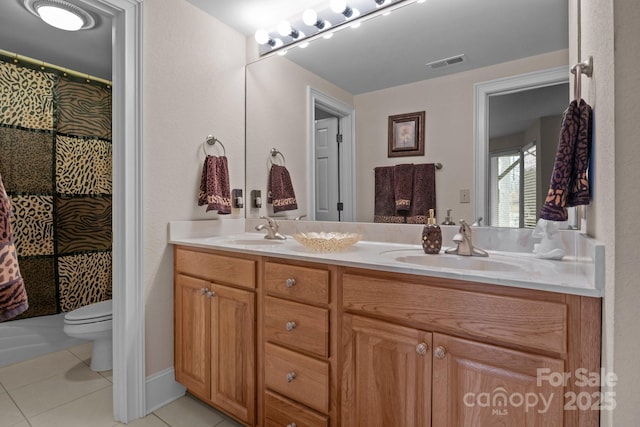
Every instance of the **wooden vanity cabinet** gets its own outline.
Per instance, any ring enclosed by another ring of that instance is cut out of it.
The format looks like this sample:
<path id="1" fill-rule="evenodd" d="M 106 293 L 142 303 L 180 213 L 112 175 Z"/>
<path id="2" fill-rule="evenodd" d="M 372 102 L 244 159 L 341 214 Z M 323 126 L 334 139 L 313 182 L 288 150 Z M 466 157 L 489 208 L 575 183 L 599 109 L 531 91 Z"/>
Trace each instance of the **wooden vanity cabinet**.
<path id="1" fill-rule="evenodd" d="M 581 386 L 573 379 L 560 385 L 541 373 L 558 375 L 569 373 L 574 377 L 577 368 L 599 373 L 600 325 L 600 299 L 450 280 L 345 268 L 342 277 L 342 302 L 345 313 L 342 334 L 343 345 L 342 382 L 342 427 L 389 426 L 442 427 L 511 425 L 520 427 L 547 426 L 598 426 L 599 411 L 564 409 L 572 395 L 584 392 L 597 397 L 598 387 Z"/>
<path id="2" fill-rule="evenodd" d="M 182 384 L 193 394 L 240 421 L 251 426 L 255 425 L 256 365 L 255 337 L 256 329 L 256 282 L 257 260 L 219 254 L 208 251 L 179 247 L 175 247 L 174 286 L 175 370 L 176 380 Z"/>
<path id="3" fill-rule="evenodd" d="M 264 425 L 270 427 L 334 427 L 339 425 L 338 404 L 337 328 L 339 312 L 336 308 L 336 268 L 325 264 L 313 264 L 269 258 L 264 261 L 264 290 L 261 327 L 263 360 L 263 381 L 262 400 L 264 404 Z"/>

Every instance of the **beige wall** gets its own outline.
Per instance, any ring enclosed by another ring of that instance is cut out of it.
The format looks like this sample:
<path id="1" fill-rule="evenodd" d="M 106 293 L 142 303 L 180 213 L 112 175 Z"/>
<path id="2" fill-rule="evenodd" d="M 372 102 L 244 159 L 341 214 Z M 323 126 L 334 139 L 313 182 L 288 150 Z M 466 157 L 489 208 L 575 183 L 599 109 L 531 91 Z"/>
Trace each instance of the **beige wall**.
<path id="1" fill-rule="evenodd" d="M 252 218 L 273 213 L 271 206 L 266 204 L 266 195 L 269 151 L 272 147 L 277 149 L 286 157 L 286 166 L 290 174 L 298 204 L 298 210 L 278 213 L 293 216 L 307 214 L 307 178 L 308 164 L 307 141 L 307 90 L 308 86 L 349 105 L 353 105 L 353 96 L 345 91 L 290 61 L 286 57 L 274 56 L 251 64 L 247 67 L 247 157 L 246 162 L 247 172 L 247 192 L 256 189 L 262 191 L 263 206 L 260 210 L 247 208 L 247 217 Z"/>
<path id="2" fill-rule="evenodd" d="M 232 188 L 244 188 L 244 37 L 184 0 L 164 0 L 144 2 L 143 41 L 143 69 L 144 75 L 143 116 L 144 199 L 143 203 L 146 340 L 146 373 L 149 375 L 173 366 L 173 330 L 172 247 L 167 244 L 167 225 L 169 221 L 214 218 L 215 214 L 205 212 L 205 208 L 197 206 L 197 192 L 204 158 L 202 143 L 207 134 L 213 134 L 223 141 L 229 161 L 230 181 Z M 231 216 L 242 216 L 239 211 Z"/>
<path id="3" fill-rule="evenodd" d="M 441 162 L 444 168 L 436 172 L 436 204 L 439 216 L 443 219 L 445 210 L 451 208 L 454 219 L 462 218 L 473 220 L 473 207 L 475 202 L 474 185 L 473 84 L 500 78 L 569 64 L 567 50 L 555 52 L 446 76 L 355 96 L 356 115 L 357 207 L 357 221 L 372 221 L 374 202 L 374 167 L 404 163 Z M 388 116 L 426 110 L 425 137 L 425 157 L 387 158 L 387 132 Z M 462 205 L 459 201 L 459 192 L 462 188 L 471 190 L 471 203 Z"/>
<path id="4" fill-rule="evenodd" d="M 582 80 L 582 95 L 594 108 L 594 196 L 592 206 L 587 210 L 588 232 L 606 245 L 606 286 L 603 310 L 603 366 L 618 377 L 618 384 L 604 391 L 615 392 L 616 410 L 602 412 L 602 425 L 607 427 L 637 425 L 640 414 L 640 371 L 638 367 L 640 344 L 638 337 L 638 302 L 640 298 L 640 287 L 637 278 L 637 263 L 640 258 L 636 222 L 640 212 L 640 201 L 638 197 L 640 146 L 637 141 L 640 130 L 640 101 L 640 81 L 636 73 L 640 66 L 640 25 L 640 8 L 635 1 L 594 0 L 582 3 L 582 47 L 582 57 L 593 56 L 594 73 L 592 78 Z M 575 10 L 575 0 L 571 2 Z"/>

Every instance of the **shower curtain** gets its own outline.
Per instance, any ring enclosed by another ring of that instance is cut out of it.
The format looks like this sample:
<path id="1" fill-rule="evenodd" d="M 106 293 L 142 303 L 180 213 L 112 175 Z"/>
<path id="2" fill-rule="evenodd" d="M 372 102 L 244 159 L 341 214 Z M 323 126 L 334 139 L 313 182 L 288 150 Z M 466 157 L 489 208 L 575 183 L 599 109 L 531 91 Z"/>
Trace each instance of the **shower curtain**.
<path id="1" fill-rule="evenodd" d="M 37 67 L 0 56 L 0 172 L 13 209 L 12 224 L 20 268 L 28 295 L 30 308 L 20 317 L 31 317 L 69 311 L 81 306 L 111 298 L 112 198 L 111 91 L 110 86 L 61 75 L 58 71 Z"/>

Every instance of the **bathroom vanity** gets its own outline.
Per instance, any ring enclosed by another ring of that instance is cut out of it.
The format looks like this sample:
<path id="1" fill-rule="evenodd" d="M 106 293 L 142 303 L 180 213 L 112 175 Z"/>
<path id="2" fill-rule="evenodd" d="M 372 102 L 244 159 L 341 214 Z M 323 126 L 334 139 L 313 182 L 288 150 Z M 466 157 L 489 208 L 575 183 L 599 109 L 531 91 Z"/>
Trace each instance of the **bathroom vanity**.
<path id="1" fill-rule="evenodd" d="M 578 379 L 600 373 L 600 335 L 601 299 L 590 285 L 552 283 L 563 279 L 562 272 L 550 271 L 555 278 L 536 286 L 538 278 L 524 267 L 521 279 L 506 272 L 467 272 L 407 262 L 407 253 L 419 255 L 420 246 L 363 242 L 342 253 L 319 254 L 310 252 L 294 241 L 270 242 L 255 233 L 207 238 L 173 238 L 175 267 L 175 378 L 196 396 L 248 426 L 283 427 L 417 426 L 506 425 L 531 426 L 598 426 L 599 384 Z M 431 255 L 433 261 L 450 255 Z M 515 261 L 520 265 L 536 261 Z"/>

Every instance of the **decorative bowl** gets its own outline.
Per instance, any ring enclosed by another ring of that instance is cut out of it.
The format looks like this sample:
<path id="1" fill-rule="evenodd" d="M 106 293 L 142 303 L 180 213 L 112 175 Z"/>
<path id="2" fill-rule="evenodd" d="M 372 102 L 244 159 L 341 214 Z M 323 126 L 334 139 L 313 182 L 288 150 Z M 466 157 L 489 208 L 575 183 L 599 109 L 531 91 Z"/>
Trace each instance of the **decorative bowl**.
<path id="1" fill-rule="evenodd" d="M 313 251 L 320 252 L 331 252 L 344 250 L 359 241 L 363 237 L 359 234 L 355 233 L 327 232 L 302 232 L 291 235 L 294 239 L 306 247 Z"/>

